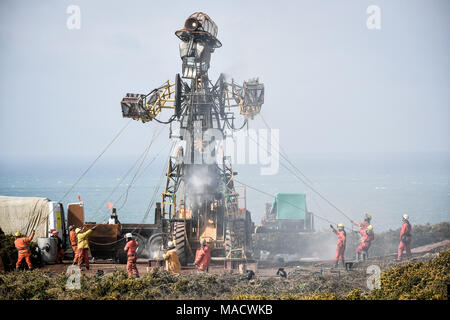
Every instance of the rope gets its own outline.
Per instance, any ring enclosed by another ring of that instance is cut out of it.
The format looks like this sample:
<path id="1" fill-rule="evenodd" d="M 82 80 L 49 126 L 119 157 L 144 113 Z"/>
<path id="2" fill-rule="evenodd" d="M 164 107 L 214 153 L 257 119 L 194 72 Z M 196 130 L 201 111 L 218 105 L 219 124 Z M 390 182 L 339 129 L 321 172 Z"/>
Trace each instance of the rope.
<path id="1" fill-rule="evenodd" d="M 130 119 L 114 137 L 109 143 L 97 157 L 83 173 L 78 179 L 71 187 L 63 196 L 58 202 L 62 202 L 62 201 L 73 189 L 81 180 L 87 173 L 95 164 L 99 159 L 109 148 L 116 140 L 122 133 L 129 124 L 131 123 L 132 119 Z"/>
<path id="2" fill-rule="evenodd" d="M 290 164 L 293 168 L 295 170 L 305 178 L 309 183 L 313 184 L 313 182 L 301 171 L 287 158 L 287 154 L 282 147 L 278 139 L 277 143 L 278 141 L 279 150 L 275 150 L 282 156 L 282 158 Z M 271 129 L 271 128 L 267 123 L 262 115 L 260 113 L 261 119 L 264 123 L 267 129 Z M 264 138 L 264 141 L 265 139 L 267 143 L 269 143 L 268 140 Z M 273 146 L 273 144 L 270 145 Z"/>
<path id="3" fill-rule="evenodd" d="M 271 194 L 268 193 L 259 189 L 244 183 L 236 179 L 234 179 L 234 181 L 243 185 L 255 191 L 259 192 L 272 198 L 275 199 L 276 197 Z M 314 213 L 312 213 L 313 215 L 314 216 L 325 221 L 329 223 L 336 224 L 336 223 L 318 215 Z M 306 213 L 305 209 L 304 209 L 293 204 L 285 200 L 280 200 L 292 206 L 305 212 Z"/>
<path id="4" fill-rule="evenodd" d="M 140 224 L 133 229 L 131 233 L 141 228 L 148 216 L 152 207 L 153 207 L 154 203 L 155 203 L 158 192 L 161 187 L 165 173 L 163 169 L 160 178 L 159 182 L 155 187 L 154 192 L 144 215 L 143 219 L 142 219 Z M 168 161 L 170 161 L 170 153 L 176 143 L 175 140 L 172 144 L 171 148 L 169 151 L 169 155 L 166 162 L 166 168 L 168 165 Z"/>
<path id="5" fill-rule="evenodd" d="M 154 161 L 165 148 L 165 147 L 151 160 L 141 172 L 140 176 L 136 178 L 136 177 L 140 170 L 147 156 L 151 146 L 159 135 L 163 132 L 163 127 L 158 131 L 154 131 L 149 144 L 143 152 L 138 158 L 133 165 L 124 175 L 117 184 L 111 192 L 98 208 L 93 217 L 97 217 L 99 212 L 104 205 L 111 197 L 114 193 L 140 161 L 142 159 L 141 163 L 130 184 L 125 192 L 119 197 L 117 201 L 121 201 L 120 200 L 124 195 L 124 194 L 128 195 L 128 192 L 133 184 L 141 177 L 144 172 Z M 126 202 L 126 199 L 119 209 L 122 209 Z M 107 218 L 102 222 L 104 222 L 109 218 Z M 103 213 L 106 214 L 107 212 Z"/>
<path id="6" fill-rule="evenodd" d="M 116 210 L 121 210 L 124 206 L 126 203 L 128 199 L 128 193 L 133 184 L 138 180 L 136 178 L 140 171 L 142 166 L 146 159 L 149 152 L 150 148 L 154 141 L 155 137 L 156 131 L 155 131 L 151 141 L 145 151 L 145 154 L 136 172 L 126 190 L 115 202 L 119 202 L 125 194 L 125 199 L 123 203 L 120 208 Z M 161 129 L 156 137 L 160 135 L 162 132 L 163 128 L 161 128 Z"/>
<path id="7" fill-rule="evenodd" d="M 340 209 L 324 196 L 308 183 L 301 178 L 294 172 L 282 162 L 280 162 L 281 165 L 291 173 L 300 181 L 307 187 L 315 193 L 325 201 L 332 207 L 345 216 L 348 220 L 352 221 L 352 219 L 348 216 Z M 262 147 L 259 143 L 259 142 L 254 139 L 249 135 L 249 138 L 255 142 L 259 147 Z M 270 153 L 268 150 L 263 147 L 264 150 L 268 153 Z"/>
<path id="8" fill-rule="evenodd" d="M 136 180 L 138 180 L 144 173 L 148 168 L 154 161 L 162 152 L 163 151 L 167 148 L 168 144 L 166 144 L 158 153 L 146 166 L 141 172 L 141 173 L 137 178 Z"/>
<path id="9" fill-rule="evenodd" d="M 117 240 L 109 243 L 98 243 L 91 240 L 89 240 L 89 244 L 90 243 L 101 246 L 106 246 L 113 245 L 121 241 L 125 240 L 125 238 L 121 238 Z"/>
<path id="10" fill-rule="evenodd" d="M 140 179 L 140 178 L 145 172 L 148 168 L 161 153 L 166 149 L 168 145 L 165 145 L 158 153 L 146 166 L 141 172 L 141 173 L 136 179 L 136 181 Z M 156 191 L 160 188 L 160 183 L 155 186 L 159 188 L 157 188 Z M 147 219 L 148 213 L 146 213 L 147 217 L 146 215 L 144 219 L 143 220 Z M 104 221 L 105 223 L 108 218 L 107 218 Z M 164 169 L 163 172 L 164 174 Z"/>
<path id="11" fill-rule="evenodd" d="M 126 178 L 136 166 L 141 158 L 143 157 L 146 152 L 146 149 L 144 149 L 144 150 L 138 158 L 134 163 L 132 167 L 124 174 L 110 193 L 101 204 L 98 208 L 94 214 L 94 217 L 98 217 L 97 216 L 99 212 L 104 206 L 123 182 Z"/>
<path id="12" fill-rule="evenodd" d="M 162 184 L 164 175 L 164 171 L 163 170 L 160 179 L 159 184 L 156 185 L 153 195 L 145 214 L 144 217 L 139 225 L 134 228 L 131 232 L 132 233 L 133 233 L 141 227 L 148 216 L 150 210 L 154 203 L 155 202 L 158 191 Z M 88 241 L 91 243 L 101 246 L 106 246 L 113 245 L 119 242 L 124 240 L 124 238 L 121 238 L 117 240 L 112 242 L 106 243 L 98 243 L 91 240 Z M 160 151 L 160 153 L 165 149 L 167 145 Z M 144 170 L 149 167 L 149 163 Z M 172 148 L 175 144 L 175 141 L 172 145 Z M 169 151 L 169 157 L 170 155 L 170 149 Z"/>

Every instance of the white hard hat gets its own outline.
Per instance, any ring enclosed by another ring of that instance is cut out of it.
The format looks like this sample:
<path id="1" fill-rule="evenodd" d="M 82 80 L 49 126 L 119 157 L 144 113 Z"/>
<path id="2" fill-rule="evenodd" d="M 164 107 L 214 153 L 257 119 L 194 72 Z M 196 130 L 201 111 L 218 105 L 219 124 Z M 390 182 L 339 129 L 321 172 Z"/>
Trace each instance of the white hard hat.
<path id="1" fill-rule="evenodd" d="M 403 217 L 403 219 L 408 220 L 409 218 L 408 214 L 404 214 Z"/>
<path id="2" fill-rule="evenodd" d="M 132 238 L 132 234 L 130 233 L 126 233 L 125 237 L 128 238 Z"/>
<path id="3" fill-rule="evenodd" d="M 172 247 L 173 246 L 173 242 L 171 241 L 168 242 L 168 247 Z"/>

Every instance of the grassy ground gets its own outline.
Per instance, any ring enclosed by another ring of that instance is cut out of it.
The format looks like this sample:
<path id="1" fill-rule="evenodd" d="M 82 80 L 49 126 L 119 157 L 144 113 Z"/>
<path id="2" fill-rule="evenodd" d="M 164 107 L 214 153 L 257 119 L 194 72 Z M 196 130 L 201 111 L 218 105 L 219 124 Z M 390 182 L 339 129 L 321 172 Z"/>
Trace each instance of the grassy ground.
<path id="1" fill-rule="evenodd" d="M 68 275 L 64 273 L 53 274 L 47 271 L 35 270 L 30 272 L 16 271 L 0 274 L 0 299 L 42 299 L 46 300 L 61 299 L 79 300 L 92 299 L 122 300 L 129 299 L 248 299 L 254 300 L 267 299 L 379 299 L 447 299 L 447 286 L 450 282 L 450 248 L 427 261 L 410 262 L 390 268 L 381 273 L 381 288 L 369 291 L 366 286 L 367 275 L 362 271 L 342 272 L 341 276 L 314 274 L 289 276 L 287 280 L 274 277 L 267 279 L 258 278 L 249 280 L 240 275 L 220 274 L 194 274 L 172 275 L 156 268 L 139 279 L 129 278 L 123 269 L 106 276 L 98 277 L 81 275 L 81 289 L 70 289 L 66 287 Z"/>

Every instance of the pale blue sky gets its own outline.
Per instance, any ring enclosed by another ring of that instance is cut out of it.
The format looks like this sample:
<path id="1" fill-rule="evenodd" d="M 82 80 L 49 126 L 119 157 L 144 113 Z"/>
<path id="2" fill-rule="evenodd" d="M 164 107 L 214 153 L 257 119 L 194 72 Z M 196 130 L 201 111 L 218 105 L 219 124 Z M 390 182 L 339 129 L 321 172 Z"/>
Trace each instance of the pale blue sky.
<path id="1" fill-rule="evenodd" d="M 146 93 L 182 71 L 175 31 L 182 27 L 186 18 L 195 11 L 204 11 L 219 25 L 218 37 L 223 45 L 212 56 L 210 77 L 215 81 L 221 71 L 240 82 L 257 75 L 266 84 L 266 98 L 262 113 L 271 126 L 280 129 L 281 143 L 288 152 L 324 152 L 449 151 L 450 88 L 449 59 L 450 1 L 355 0 L 351 1 L 205 1 L 24 1 L 0 1 L 0 95 L 0 147 L 2 159 L 43 158 L 79 155 L 91 158 L 96 156 L 126 121 L 121 115 L 120 101 L 126 92 Z M 135 122 L 109 152 L 110 156 L 140 154 L 155 125 Z M 366 26 L 366 8 L 373 3 L 381 8 L 381 30 L 368 30 Z M 81 8 L 81 30 L 66 29 L 67 8 L 72 3 Z M 158 141 L 159 146 L 168 142 L 165 132 Z M 261 121 L 256 119 L 252 126 L 262 127 Z"/>

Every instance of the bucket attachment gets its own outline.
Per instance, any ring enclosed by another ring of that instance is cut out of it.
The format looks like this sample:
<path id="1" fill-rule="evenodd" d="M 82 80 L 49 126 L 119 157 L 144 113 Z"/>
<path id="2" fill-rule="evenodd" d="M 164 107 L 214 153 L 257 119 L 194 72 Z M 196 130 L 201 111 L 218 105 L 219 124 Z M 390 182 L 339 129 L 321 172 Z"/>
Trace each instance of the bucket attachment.
<path id="1" fill-rule="evenodd" d="M 241 114 L 252 118 L 260 112 L 262 104 L 264 103 L 264 84 L 260 83 L 257 79 L 255 80 L 250 80 L 243 83 L 243 104 L 240 110 Z"/>

